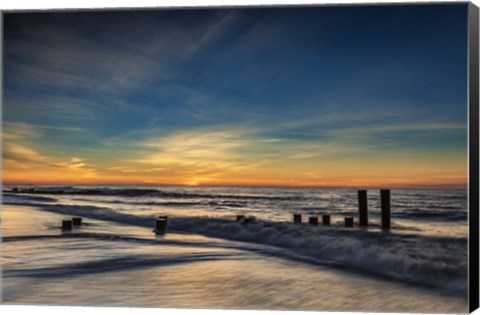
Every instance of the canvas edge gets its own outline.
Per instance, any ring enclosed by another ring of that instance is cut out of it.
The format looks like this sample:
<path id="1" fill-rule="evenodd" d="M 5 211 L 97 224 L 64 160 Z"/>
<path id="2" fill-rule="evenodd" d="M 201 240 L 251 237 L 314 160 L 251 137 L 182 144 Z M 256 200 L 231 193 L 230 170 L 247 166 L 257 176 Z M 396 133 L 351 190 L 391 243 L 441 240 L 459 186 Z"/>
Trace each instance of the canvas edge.
<path id="1" fill-rule="evenodd" d="M 469 313 L 473 312 L 479 308 L 479 270 L 480 266 L 479 257 L 479 229 L 480 225 L 479 216 L 479 136 L 480 132 L 479 125 L 479 9 L 473 2 L 468 2 L 468 107 L 469 159 L 468 163 L 469 171 L 468 191 L 469 197 L 469 296 Z M 59 12 L 124 11 L 132 10 L 145 11 L 155 10 L 208 9 L 228 9 L 282 7 L 295 7 L 340 6 L 411 5 L 457 5 L 466 3 L 462 1 L 441 2 L 419 1 L 421 2 L 386 3 L 382 2 L 372 3 L 322 4 L 323 3 L 307 4 L 277 5 L 217 6 L 173 6 L 137 7 L 125 8 L 121 7 L 58 9 L 32 9 L 28 10 L 16 9 L 0 9 L 0 72 L 0 131 L 2 130 L 3 108 L 3 59 L 4 55 L 3 46 L 4 15 L 11 13 L 38 13 Z M 3 290 L 0 284 L 0 304 L 3 305 Z M 0 178 L 2 178 L 2 169 L 0 159 Z M 0 263 L 0 279 L 3 272 Z M 2 146 L 2 139 L 0 139 L 0 153 Z M 3 183 L 0 179 L 0 189 Z"/>
<path id="2" fill-rule="evenodd" d="M 83 7 L 73 8 L 51 8 L 29 9 L 6 9 L 0 10 L 7 14 L 12 13 L 57 13 L 80 12 L 109 12 L 113 11 L 117 12 L 126 11 L 145 11 L 168 10 L 204 10 L 227 9 L 246 9 L 291 8 L 297 8 L 302 7 L 306 8 L 317 7 L 332 7 L 371 6 L 411 6 L 434 5 L 467 5 L 471 2 L 467 0 L 445 0 L 447 1 L 433 0 L 405 1 L 401 0 L 391 0 L 391 2 L 360 2 L 338 3 L 324 3 L 320 2 L 304 3 L 276 4 L 236 4 L 214 5 L 183 5 L 179 4 L 137 7 L 117 7 L 113 6 L 109 7 L 101 7 L 87 8 Z"/>
<path id="3" fill-rule="evenodd" d="M 472 312 L 479 307 L 479 8 L 470 2 L 468 6 L 468 80 L 469 114 L 469 311 Z"/>

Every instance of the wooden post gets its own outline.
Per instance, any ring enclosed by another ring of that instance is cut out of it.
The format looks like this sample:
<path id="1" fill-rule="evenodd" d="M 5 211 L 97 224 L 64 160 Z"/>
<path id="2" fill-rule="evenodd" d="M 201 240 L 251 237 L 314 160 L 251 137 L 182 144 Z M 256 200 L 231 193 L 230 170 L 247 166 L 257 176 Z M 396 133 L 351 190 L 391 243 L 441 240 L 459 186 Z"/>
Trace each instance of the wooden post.
<path id="1" fill-rule="evenodd" d="M 71 230 L 72 228 L 72 221 L 70 220 L 62 220 L 62 230 Z"/>
<path id="2" fill-rule="evenodd" d="M 73 217 L 72 220 L 73 226 L 81 226 L 82 222 L 82 218 L 80 217 Z"/>
<path id="3" fill-rule="evenodd" d="M 301 214 L 293 214 L 293 220 L 295 224 L 301 224 L 302 220 L 302 218 Z"/>
<path id="4" fill-rule="evenodd" d="M 323 215 L 322 216 L 322 221 L 323 225 L 330 225 L 330 215 L 326 214 L 325 214 Z"/>
<path id="5" fill-rule="evenodd" d="M 237 223 L 238 222 L 245 218 L 245 215 L 237 215 L 236 218 Z"/>
<path id="6" fill-rule="evenodd" d="M 318 217 L 314 216 L 310 217 L 309 218 L 309 224 L 312 225 L 318 225 Z"/>
<path id="7" fill-rule="evenodd" d="M 388 189 L 383 189 L 380 191 L 381 195 L 381 212 L 382 228 L 387 229 L 391 227 L 390 208 L 391 205 L 390 200 L 390 190 Z"/>
<path id="8" fill-rule="evenodd" d="M 352 217 L 345 217 L 345 227 L 353 227 L 354 223 L 354 218 Z"/>
<path id="9" fill-rule="evenodd" d="M 167 227 L 168 223 L 168 216 L 159 216 L 158 219 L 164 219 L 165 220 L 165 224 Z"/>
<path id="10" fill-rule="evenodd" d="M 164 234 L 166 231 L 166 220 L 162 218 L 163 219 L 158 219 L 156 220 L 156 224 L 155 233 L 158 234 Z"/>
<path id="11" fill-rule="evenodd" d="M 367 195 L 367 191 L 365 190 L 358 190 L 358 194 L 359 212 L 359 225 L 362 226 L 368 226 L 368 210 Z"/>

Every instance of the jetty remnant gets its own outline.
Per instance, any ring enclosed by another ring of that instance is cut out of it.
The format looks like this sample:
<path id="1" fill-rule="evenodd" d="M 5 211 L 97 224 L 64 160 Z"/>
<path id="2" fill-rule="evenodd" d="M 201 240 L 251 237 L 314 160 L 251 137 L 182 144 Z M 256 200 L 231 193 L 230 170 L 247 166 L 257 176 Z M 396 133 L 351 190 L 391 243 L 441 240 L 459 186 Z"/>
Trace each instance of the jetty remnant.
<path id="1" fill-rule="evenodd" d="M 73 216 L 72 221 L 73 226 L 81 226 L 82 224 L 82 218 L 80 217 L 74 217 Z"/>
<path id="2" fill-rule="evenodd" d="M 301 224 L 302 222 L 302 215 L 300 214 L 293 214 L 293 220 L 295 224 Z"/>
<path id="3" fill-rule="evenodd" d="M 391 226 L 391 212 L 390 205 L 391 207 L 390 198 L 390 190 L 388 189 L 382 189 L 381 191 L 380 189 L 381 199 L 381 224 L 383 229 L 389 229 Z"/>
<path id="4" fill-rule="evenodd" d="M 72 220 L 62 220 L 62 230 L 71 230 L 72 228 Z"/>
<path id="5" fill-rule="evenodd" d="M 368 213 L 367 190 L 358 190 L 358 196 L 359 216 L 359 225 L 362 226 L 368 226 Z"/>
<path id="6" fill-rule="evenodd" d="M 354 218 L 352 217 L 345 217 L 345 227 L 353 227 L 354 225 Z"/>
<path id="7" fill-rule="evenodd" d="M 330 225 L 330 215 L 326 214 L 325 214 L 323 215 L 322 216 L 322 224 L 325 225 Z"/>
<path id="8" fill-rule="evenodd" d="M 157 217 L 159 218 L 157 219 L 164 219 L 165 221 L 165 225 L 168 226 L 168 216 L 166 215 L 162 215 Z"/>
<path id="9" fill-rule="evenodd" d="M 156 219 L 156 226 L 154 232 L 157 234 L 165 234 L 166 230 L 166 222 L 167 222 L 165 218 L 160 218 Z"/>

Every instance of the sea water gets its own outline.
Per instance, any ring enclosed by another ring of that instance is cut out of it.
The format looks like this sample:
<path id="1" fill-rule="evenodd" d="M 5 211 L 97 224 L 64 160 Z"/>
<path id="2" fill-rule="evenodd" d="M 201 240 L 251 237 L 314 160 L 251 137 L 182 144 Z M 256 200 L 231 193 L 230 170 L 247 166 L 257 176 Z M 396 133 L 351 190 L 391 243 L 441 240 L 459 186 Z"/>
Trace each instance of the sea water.
<path id="1" fill-rule="evenodd" d="M 379 190 L 369 190 L 369 228 L 344 228 L 343 223 L 344 216 L 354 216 L 357 224 L 357 191 L 352 189 L 235 187 L 99 186 L 14 186 L 4 188 L 2 216 L 2 291 L 4 303 L 32 304 L 224 308 L 245 309 L 341 310 L 432 312 L 463 312 L 467 310 L 468 283 L 467 244 L 467 195 L 465 190 L 392 190 L 392 227 L 388 232 L 380 228 Z M 61 220 L 81 215 L 84 219 L 84 225 L 71 231 L 61 231 Z M 152 232 L 158 215 L 168 215 L 167 234 L 158 236 Z M 329 226 L 308 226 L 308 217 L 330 214 L 333 223 Z M 302 213 L 304 224 L 292 224 L 292 213 Z M 236 222 L 236 214 L 251 218 L 249 223 Z"/>

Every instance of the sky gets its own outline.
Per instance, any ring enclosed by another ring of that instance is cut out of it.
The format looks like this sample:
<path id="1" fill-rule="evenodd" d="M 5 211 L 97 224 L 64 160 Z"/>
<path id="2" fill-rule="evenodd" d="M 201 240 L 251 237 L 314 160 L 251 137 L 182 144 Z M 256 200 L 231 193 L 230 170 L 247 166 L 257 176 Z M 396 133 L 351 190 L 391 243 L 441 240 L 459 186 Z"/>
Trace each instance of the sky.
<path id="1" fill-rule="evenodd" d="M 4 14 L 4 66 L 2 122 L 3 182 L 11 184 L 126 184 L 359 187 L 466 187 L 467 177 L 467 3 L 446 5 L 338 6 L 281 8 L 15 13 Z"/>

